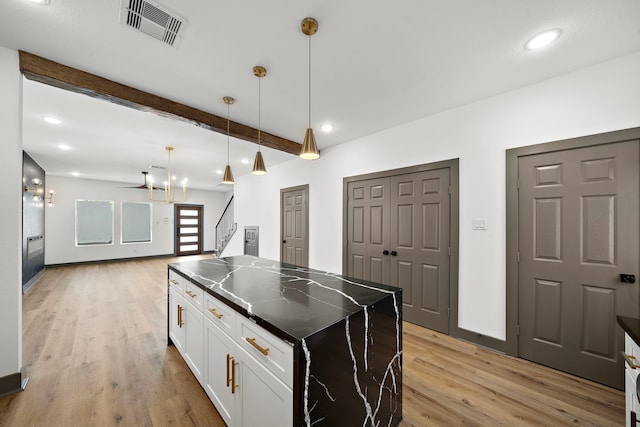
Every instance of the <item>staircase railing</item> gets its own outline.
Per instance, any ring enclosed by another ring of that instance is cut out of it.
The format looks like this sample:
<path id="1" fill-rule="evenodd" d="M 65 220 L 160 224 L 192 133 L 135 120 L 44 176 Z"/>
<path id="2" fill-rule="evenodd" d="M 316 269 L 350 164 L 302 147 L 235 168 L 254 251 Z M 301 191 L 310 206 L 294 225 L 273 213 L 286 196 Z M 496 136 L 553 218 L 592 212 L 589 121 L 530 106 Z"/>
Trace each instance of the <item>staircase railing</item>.
<path id="1" fill-rule="evenodd" d="M 234 221 L 234 197 L 232 196 L 224 210 L 216 226 L 216 254 L 220 255 L 231 239 L 237 228 L 237 225 Z"/>

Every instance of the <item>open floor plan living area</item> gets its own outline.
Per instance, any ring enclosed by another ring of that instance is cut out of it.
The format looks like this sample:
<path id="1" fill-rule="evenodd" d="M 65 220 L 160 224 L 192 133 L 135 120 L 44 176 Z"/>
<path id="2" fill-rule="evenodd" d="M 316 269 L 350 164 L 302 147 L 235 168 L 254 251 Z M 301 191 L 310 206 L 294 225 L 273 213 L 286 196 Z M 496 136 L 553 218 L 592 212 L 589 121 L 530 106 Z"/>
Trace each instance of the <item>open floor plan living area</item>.
<path id="1" fill-rule="evenodd" d="M 439 426 L 636 426 L 640 412 L 640 56 L 640 2 L 633 0 L 456 1 L 410 0 L 403 2 L 291 0 L 229 2 L 162 0 L 6 0 L 0 6 L 0 181 L 0 273 L 0 426 L 224 426 L 228 427 Z"/>

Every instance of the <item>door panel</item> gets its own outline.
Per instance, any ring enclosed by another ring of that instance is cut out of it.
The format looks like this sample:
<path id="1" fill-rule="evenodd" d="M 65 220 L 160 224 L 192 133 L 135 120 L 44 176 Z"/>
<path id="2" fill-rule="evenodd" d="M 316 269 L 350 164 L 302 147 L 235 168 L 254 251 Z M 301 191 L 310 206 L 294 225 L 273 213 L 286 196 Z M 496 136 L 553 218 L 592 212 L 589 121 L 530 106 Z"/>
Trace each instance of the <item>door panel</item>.
<path id="1" fill-rule="evenodd" d="M 640 315 L 638 284 L 620 283 L 619 274 L 638 274 L 638 203 L 639 183 L 638 166 L 639 156 L 638 141 L 630 141 L 521 157 L 519 163 L 518 235 L 520 256 L 518 286 L 519 337 L 518 342 L 520 356 L 548 366 L 618 388 L 623 386 L 623 367 L 620 352 L 624 347 L 622 330 L 616 326 L 616 315 L 635 317 Z"/>
<path id="2" fill-rule="evenodd" d="M 308 192 L 308 188 L 298 188 L 300 189 L 284 190 L 281 191 L 282 244 L 281 251 L 282 262 L 304 267 L 308 266 L 308 238 L 307 234 L 308 220 L 308 212 L 307 208 Z"/>
<path id="3" fill-rule="evenodd" d="M 390 220 L 391 224 L 390 245 L 398 254 L 390 257 L 390 284 L 403 288 L 403 319 L 445 333 L 449 333 L 449 232 L 450 228 L 449 169 L 445 168 L 390 177 L 391 205 L 397 208 L 391 210 Z M 410 280 L 409 275 L 402 272 L 411 266 Z"/>
<path id="4" fill-rule="evenodd" d="M 256 227 L 245 227 L 244 254 L 249 255 L 255 256 L 259 256 L 258 241 L 259 243 L 259 229 L 256 225 Z"/>
<path id="5" fill-rule="evenodd" d="M 383 255 L 383 250 L 388 250 L 389 184 L 388 178 L 352 182 L 347 185 L 348 196 L 349 200 L 347 208 L 348 224 L 348 257 L 352 261 L 348 263 L 346 275 L 352 277 L 387 284 L 389 280 L 388 271 L 389 270 L 387 256 Z"/>
<path id="6" fill-rule="evenodd" d="M 175 217 L 176 237 L 176 255 L 178 256 L 202 254 L 202 206 L 180 205 L 176 205 Z"/>

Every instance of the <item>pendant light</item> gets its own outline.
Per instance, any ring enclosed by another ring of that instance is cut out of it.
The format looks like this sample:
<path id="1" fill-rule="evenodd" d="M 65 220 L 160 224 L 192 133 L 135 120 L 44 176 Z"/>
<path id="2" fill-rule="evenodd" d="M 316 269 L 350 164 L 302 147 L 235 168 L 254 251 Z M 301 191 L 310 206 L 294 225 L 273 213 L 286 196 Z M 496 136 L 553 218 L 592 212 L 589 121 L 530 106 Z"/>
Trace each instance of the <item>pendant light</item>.
<path id="1" fill-rule="evenodd" d="M 259 66 L 255 66 L 253 69 L 254 76 L 258 77 L 259 88 L 258 95 L 258 113 L 259 111 L 258 120 L 258 150 L 256 154 L 252 173 L 256 175 L 264 175 L 267 173 L 262 154 L 260 150 L 261 148 L 261 94 L 260 79 L 266 75 L 267 71 L 265 67 Z"/>
<path id="2" fill-rule="evenodd" d="M 234 98 L 227 96 L 223 97 L 224 104 L 227 104 L 227 111 L 228 109 L 227 116 L 227 164 L 225 168 L 222 183 L 225 184 L 234 184 L 234 180 L 230 165 L 229 158 L 229 142 L 230 138 L 229 123 L 230 123 L 229 116 L 229 111 L 230 105 L 234 103 Z"/>
<path id="3" fill-rule="evenodd" d="M 316 144 L 315 138 L 311 124 L 311 36 L 317 32 L 318 28 L 318 23 L 316 19 L 307 16 L 301 23 L 301 29 L 304 34 L 308 36 L 309 42 L 309 104 L 308 127 L 306 131 L 300 156 L 303 159 L 313 160 L 319 158 L 320 154 Z"/>

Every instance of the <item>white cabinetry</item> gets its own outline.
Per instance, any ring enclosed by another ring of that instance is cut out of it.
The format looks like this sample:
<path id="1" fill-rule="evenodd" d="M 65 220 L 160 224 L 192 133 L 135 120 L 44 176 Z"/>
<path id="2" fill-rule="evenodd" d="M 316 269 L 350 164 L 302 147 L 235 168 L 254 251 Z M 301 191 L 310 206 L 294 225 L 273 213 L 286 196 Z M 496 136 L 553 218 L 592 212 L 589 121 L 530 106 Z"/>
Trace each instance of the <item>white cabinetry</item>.
<path id="1" fill-rule="evenodd" d="M 248 320 L 214 298 L 206 294 L 205 299 L 205 348 L 206 360 L 203 387 L 228 426 L 265 426 L 284 427 L 291 426 L 293 422 L 293 395 L 292 388 L 293 350 L 291 346 Z M 285 384 L 279 377 L 285 377 L 284 372 L 291 377 L 289 384 Z M 254 354 L 247 352 L 242 343 L 246 344 Z M 251 330 L 243 325 L 247 322 L 252 325 Z M 271 356 L 275 355 L 278 361 L 274 363 Z"/>
<path id="2" fill-rule="evenodd" d="M 172 341 L 205 390 L 207 394 L 228 426 L 243 426 L 288 427 L 293 425 L 293 347 L 235 311 L 230 307 L 176 273 L 169 270 L 169 335 Z"/>
<path id="3" fill-rule="evenodd" d="M 239 400 L 237 401 L 236 412 L 237 425 L 243 426 L 290 427 L 293 423 L 293 391 L 285 385 L 262 364 L 238 347 L 235 358 L 238 358 L 239 378 Z"/>
<path id="4" fill-rule="evenodd" d="M 173 286 L 169 286 L 169 336 L 178 351 L 182 354 L 184 353 L 185 335 L 185 329 L 183 328 L 182 315 L 185 304 L 184 300 Z"/>
<path id="5" fill-rule="evenodd" d="M 233 388 L 236 384 L 232 384 L 232 376 L 232 372 L 237 375 L 238 369 L 231 355 L 235 354 L 236 345 L 234 341 L 218 328 L 208 317 L 205 321 L 205 351 L 207 354 L 205 368 L 204 382 L 203 386 L 207 394 L 216 407 L 219 413 L 228 426 L 236 425 L 236 407 L 237 397 L 236 395 L 237 387 Z M 233 379 L 235 383 L 238 379 L 236 375 Z"/>
<path id="6" fill-rule="evenodd" d="M 169 334 L 174 344 L 198 380 L 202 384 L 203 378 L 204 356 L 203 341 L 204 321 L 202 312 L 203 300 L 203 291 L 173 272 L 169 272 Z"/>
<path id="7" fill-rule="evenodd" d="M 640 415 L 640 403 L 636 391 L 636 384 L 638 375 L 640 372 L 640 348 L 630 336 L 625 333 L 625 387 L 626 409 L 626 427 L 637 427 L 634 419 Z"/>

